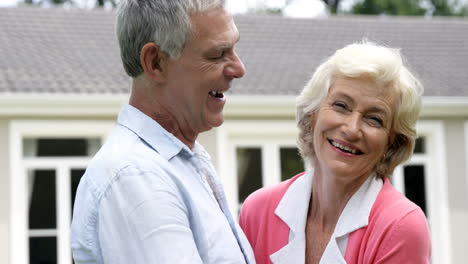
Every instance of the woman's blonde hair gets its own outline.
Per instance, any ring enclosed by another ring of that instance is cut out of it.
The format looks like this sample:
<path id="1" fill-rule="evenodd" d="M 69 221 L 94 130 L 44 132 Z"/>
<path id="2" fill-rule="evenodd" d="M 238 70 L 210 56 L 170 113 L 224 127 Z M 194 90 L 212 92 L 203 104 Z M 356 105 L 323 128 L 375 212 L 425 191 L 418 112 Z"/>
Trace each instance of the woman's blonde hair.
<path id="1" fill-rule="evenodd" d="M 327 96 L 330 87 L 338 77 L 365 78 L 375 82 L 377 89 L 390 89 L 397 94 L 397 106 L 393 115 L 391 144 L 379 163 L 375 166 L 374 170 L 379 177 L 389 177 L 393 172 L 394 168 L 406 160 L 412 155 L 416 136 L 416 122 L 419 116 L 421 105 L 421 98 L 423 91 L 423 87 L 419 80 L 403 65 L 403 59 L 398 49 L 390 48 L 367 41 L 348 45 L 338 50 L 323 63 L 319 66 L 296 100 L 296 118 L 299 129 L 298 146 L 303 159 L 312 165 L 316 157 L 313 142 L 313 128 L 310 123 L 311 114 L 316 111 Z"/>

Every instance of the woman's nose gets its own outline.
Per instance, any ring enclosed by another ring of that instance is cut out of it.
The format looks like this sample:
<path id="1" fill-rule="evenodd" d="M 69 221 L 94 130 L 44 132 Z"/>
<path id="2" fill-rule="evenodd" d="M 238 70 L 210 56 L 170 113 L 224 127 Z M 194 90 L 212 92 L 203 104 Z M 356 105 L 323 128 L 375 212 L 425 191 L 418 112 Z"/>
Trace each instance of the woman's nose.
<path id="1" fill-rule="evenodd" d="M 346 119 L 344 124 L 343 125 L 343 129 L 342 131 L 346 139 L 350 140 L 350 141 L 359 139 L 361 135 L 361 121 L 360 117 L 358 113 L 351 113 Z"/>

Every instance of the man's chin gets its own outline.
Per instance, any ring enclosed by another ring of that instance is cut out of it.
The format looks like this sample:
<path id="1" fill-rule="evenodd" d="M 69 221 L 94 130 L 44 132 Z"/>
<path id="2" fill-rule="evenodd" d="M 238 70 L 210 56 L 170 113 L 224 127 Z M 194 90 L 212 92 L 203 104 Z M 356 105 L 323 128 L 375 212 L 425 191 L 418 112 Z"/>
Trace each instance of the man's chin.
<path id="1" fill-rule="evenodd" d="M 208 120 L 208 128 L 209 126 L 208 130 L 221 126 L 224 122 L 224 116 L 222 115 L 218 116 L 217 117 L 210 120 Z"/>

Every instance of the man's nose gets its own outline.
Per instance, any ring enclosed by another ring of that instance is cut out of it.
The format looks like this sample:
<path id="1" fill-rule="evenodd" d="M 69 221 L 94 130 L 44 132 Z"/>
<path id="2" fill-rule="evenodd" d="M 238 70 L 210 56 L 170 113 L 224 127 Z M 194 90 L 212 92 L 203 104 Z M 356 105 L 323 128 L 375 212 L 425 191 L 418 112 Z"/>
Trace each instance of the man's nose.
<path id="1" fill-rule="evenodd" d="M 245 67 L 243 63 L 237 54 L 238 53 L 234 53 L 232 57 L 232 61 L 229 65 L 228 64 L 224 70 L 224 74 L 229 77 L 234 79 L 235 78 L 240 78 L 244 76 L 245 72 Z"/>

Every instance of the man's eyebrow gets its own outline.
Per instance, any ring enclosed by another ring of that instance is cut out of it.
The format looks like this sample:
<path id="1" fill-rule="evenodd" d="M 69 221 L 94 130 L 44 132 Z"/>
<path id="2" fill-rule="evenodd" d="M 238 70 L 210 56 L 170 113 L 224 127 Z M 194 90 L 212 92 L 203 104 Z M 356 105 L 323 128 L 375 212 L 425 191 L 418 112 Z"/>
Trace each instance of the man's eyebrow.
<path id="1" fill-rule="evenodd" d="M 215 41 L 211 43 L 212 44 L 207 46 L 205 52 L 217 51 L 222 50 L 226 50 L 234 48 L 234 47 L 240 40 L 240 35 L 238 31 L 236 35 L 232 40 L 227 40 L 225 39 L 221 41 Z"/>
<path id="2" fill-rule="evenodd" d="M 234 47 L 236 43 L 237 44 L 240 40 L 240 36 L 239 34 L 232 44 L 231 42 L 223 42 L 215 46 L 214 49 L 229 49 Z"/>

